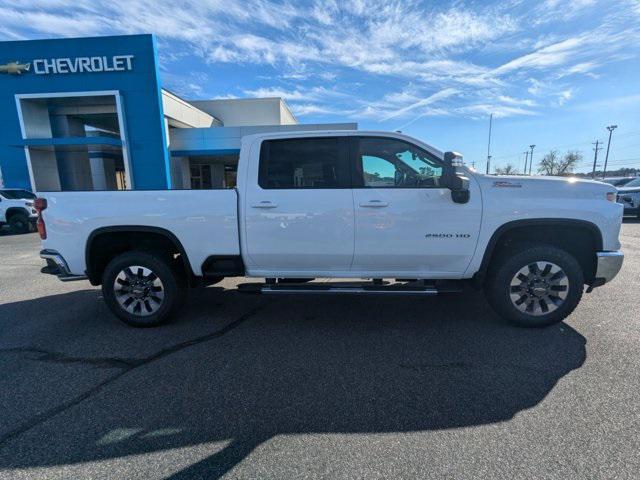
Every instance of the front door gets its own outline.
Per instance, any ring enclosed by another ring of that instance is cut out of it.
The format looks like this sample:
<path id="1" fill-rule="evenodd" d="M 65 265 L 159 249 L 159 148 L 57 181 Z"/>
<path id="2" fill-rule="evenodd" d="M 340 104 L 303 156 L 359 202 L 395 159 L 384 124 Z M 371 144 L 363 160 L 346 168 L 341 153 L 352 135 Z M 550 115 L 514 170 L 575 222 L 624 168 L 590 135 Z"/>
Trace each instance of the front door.
<path id="1" fill-rule="evenodd" d="M 442 161 L 423 149 L 403 140 L 387 137 L 363 137 L 352 137 L 351 151 L 354 164 L 355 248 L 352 271 L 359 276 L 399 276 L 413 278 L 458 277 L 467 269 L 475 250 L 481 221 L 481 200 L 478 186 L 471 181 L 471 198 L 467 204 L 453 203 L 449 189 L 440 186 L 443 169 Z"/>
<path id="2" fill-rule="evenodd" d="M 348 271 L 353 258 L 354 242 L 354 217 L 353 196 L 350 187 L 350 175 L 346 137 L 312 137 L 266 140 L 261 144 L 258 170 L 254 172 L 258 180 L 249 180 L 244 204 L 246 248 L 249 274 L 256 276 L 299 276 L 338 275 Z"/>

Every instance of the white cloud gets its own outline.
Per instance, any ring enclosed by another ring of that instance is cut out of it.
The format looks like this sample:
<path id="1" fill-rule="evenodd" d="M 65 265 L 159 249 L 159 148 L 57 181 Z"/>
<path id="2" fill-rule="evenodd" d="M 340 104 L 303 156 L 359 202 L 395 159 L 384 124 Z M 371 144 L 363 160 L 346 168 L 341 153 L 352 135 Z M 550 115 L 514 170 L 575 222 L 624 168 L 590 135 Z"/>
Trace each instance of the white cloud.
<path id="1" fill-rule="evenodd" d="M 505 104 L 532 107 L 536 105 L 534 101 L 530 99 L 521 99 L 515 98 L 505 95 L 499 95 L 497 98 L 499 101 Z"/>
<path id="2" fill-rule="evenodd" d="M 405 115 L 411 111 L 425 107 L 456 94 L 460 91 L 453 88 L 446 88 L 435 93 L 425 98 L 416 101 L 404 107 L 391 112 L 382 118 L 381 121 L 385 121 Z"/>
<path id="3" fill-rule="evenodd" d="M 328 100 L 337 97 L 345 97 L 345 94 L 335 90 L 331 90 L 321 86 L 309 88 L 301 87 L 291 90 L 286 90 L 281 88 L 271 87 L 264 87 L 256 89 L 243 90 L 245 94 L 251 97 L 281 97 L 288 101 L 315 101 Z"/>
<path id="4" fill-rule="evenodd" d="M 534 23 L 539 24 L 546 23 L 559 20 L 566 21 L 585 13 L 597 5 L 597 0 L 545 0 L 544 2 L 540 2 L 539 6 L 533 10 L 534 16 Z"/>
<path id="5" fill-rule="evenodd" d="M 631 55 L 638 55 L 627 51 L 627 46 L 640 40 L 640 30 L 636 27 L 622 29 L 606 23 L 593 30 L 576 35 L 540 48 L 532 52 L 513 59 L 492 70 L 491 75 L 502 76 L 525 70 L 556 70 L 556 77 L 565 73 L 562 69 L 568 64 L 573 64 L 574 71 L 570 73 L 584 73 L 585 69 L 592 69 L 596 67 L 595 57 L 601 62 L 616 60 L 615 52 L 621 51 Z"/>
<path id="6" fill-rule="evenodd" d="M 559 106 L 562 106 L 567 102 L 573 97 L 573 90 L 574 89 L 571 88 L 564 90 L 559 93 L 557 102 Z"/>
<path id="7" fill-rule="evenodd" d="M 589 76 L 597 76 L 591 72 L 596 69 L 601 65 L 594 61 L 588 61 L 586 62 L 578 63 L 566 69 L 566 74 L 589 74 Z"/>
<path id="8" fill-rule="evenodd" d="M 640 27 L 628 18 L 640 12 L 640 1 L 611 0 L 598 22 L 577 22 L 597 9 L 594 0 L 547 0 L 543 2 L 469 2 L 454 0 L 447 4 L 417 0 L 312 0 L 305 2 L 290 0 L 181 0 L 129 0 L 120 3 L 97 0 L 0 0 L 4 39 L 152 32 L 158 35 L 161 45 L 163 78 L 173 78 L 170 84 L 199 96 L 211 94 L 208 80 L 181 73 L 169 76 L 179 62 L 205 61 L 207 69 L 223 63 L 251 68 L 250 76 L 229 91 L 252 96 L 280 96 L 293 103 L 301 115 L 339 115 L 347 112 L 355 118 L 406 119 L 410 123 L 429 115 L 461 115 L 475 118 L 491 111 L 500 116 L 535 114 L 541 105 L 564 105 L 576 93 L 575 83 L 586 75 L 596 79 L 610 62 L 637 61 Z"/>
<path id="9" fill-rule="evenodd" d="M 518 115 L 537 115 L 537 112 L 532 110 L 519 107 L 484 103 L 479 103 L 457 108 L 455 112 L 460 115 L 467 116 L 474 118 L 487 118 L 491 114 L 493 114 L 494 118 L 501 118 Z"/>
<path id="10" fill-rule="evenodd" d="M 293 114 L 299 117 L 313 114 L 318 115 L 335 115 L 348 116 L 354 112 L 342 110 L 321 105 L 310 103 L 294 103 L 290 105 Z"/>

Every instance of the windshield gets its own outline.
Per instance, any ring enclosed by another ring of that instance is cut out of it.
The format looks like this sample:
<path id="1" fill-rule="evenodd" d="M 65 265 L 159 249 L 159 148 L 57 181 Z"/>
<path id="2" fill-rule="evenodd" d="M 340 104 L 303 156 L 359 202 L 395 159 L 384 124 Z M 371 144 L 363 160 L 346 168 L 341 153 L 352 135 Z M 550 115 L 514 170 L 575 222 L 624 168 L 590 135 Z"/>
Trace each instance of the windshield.
<path id="1" fill-rule="evenodd" d="M 640 187 L 640 177 L 637 178 L 629 182 L 624 185 L 624 188 L 631 187 Z"/>
<path id="2" fill-rule="evenodd" d="M 26 190 L 0 190 L 0 194 L 7 199 L 15 200 L 22 199 L 35 199 L 36 195 Z"/>

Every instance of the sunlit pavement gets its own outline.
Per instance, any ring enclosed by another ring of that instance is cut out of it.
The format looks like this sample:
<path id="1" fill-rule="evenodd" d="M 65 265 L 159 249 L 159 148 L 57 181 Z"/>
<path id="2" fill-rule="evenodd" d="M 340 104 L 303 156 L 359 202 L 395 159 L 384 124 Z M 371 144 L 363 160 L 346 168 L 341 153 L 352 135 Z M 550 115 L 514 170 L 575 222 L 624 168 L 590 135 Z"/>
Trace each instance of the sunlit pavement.
<path id="1" fill-rule="evenodd" d="M 0 237 L 0 478 L 274 478 L 491 478 L 637 478 L 640 462 L 640 223 L 631 221 L 623 226 L 624 269 L 614 282 L 588 295 L 567 322 L 541 331 L 512 328 L 492 313 L 479 293 L 428 298 L 336 297 L 266 297 L 237 295 L 231 281 L 193 293 L 179 318 L 163 328 L 134 330 L 113 319 L 100 298 L 100 291 L 85 282 L 63 283 L 40 273 L 39 244 L 36 234 Z"/>

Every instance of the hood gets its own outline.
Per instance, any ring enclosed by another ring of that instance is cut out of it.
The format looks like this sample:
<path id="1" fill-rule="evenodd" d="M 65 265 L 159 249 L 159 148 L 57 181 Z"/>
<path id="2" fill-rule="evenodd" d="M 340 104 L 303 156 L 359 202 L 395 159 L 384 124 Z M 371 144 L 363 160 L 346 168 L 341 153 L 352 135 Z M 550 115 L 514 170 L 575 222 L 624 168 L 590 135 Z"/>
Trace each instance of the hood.
<path id="1" fill-rule="evenodd" d="M 619 187 L 617 190 L 619 194 L 636 193 L 640 192 L 640 186 L 635 186 L 637 187 Z"/>
<path id="2" fill-rule="evenodd" d="M 569 196 L 583 196 L 587 197 L 600 196 L 604 197 L 609 192 L 615 192 L 616 188 L 608 184 L 597 181 L 572 177 L 534 176 L 518 176 L 504 175 L 500 176 L 492 175 L 475 175 L 484 188 L 513 191 L 514 194 L 519 191 L 529 194 L 539 194 L 543 196 L 553 196 L 557 193 Z"/>

